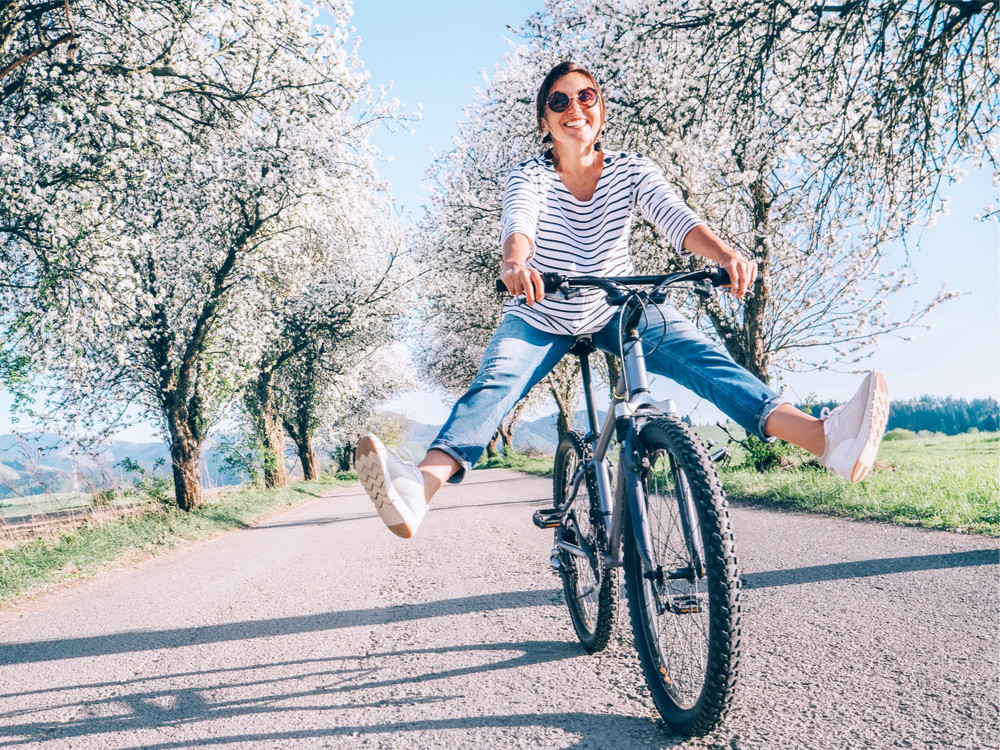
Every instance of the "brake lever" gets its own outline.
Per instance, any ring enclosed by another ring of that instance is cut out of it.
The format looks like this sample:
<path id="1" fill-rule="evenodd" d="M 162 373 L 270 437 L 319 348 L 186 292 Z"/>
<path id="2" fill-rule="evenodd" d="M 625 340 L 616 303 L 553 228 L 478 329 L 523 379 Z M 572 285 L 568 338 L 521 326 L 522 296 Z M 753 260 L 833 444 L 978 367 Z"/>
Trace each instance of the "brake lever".
<path id="1" fill-rule="evenodd" d="M 564 284 L 559 286 L 557 291 L 563 299 L 568 300 L 582 293 L 582 289 L 576 287 L 572 287 L 567 284 Z"/>
<path id="2" fill-rule="evenodd" d="M 709 279 L 702 279 L 697 281 L 693 282 L 692 288 L 694 293 L 700 297 L 705 298 L 711 297 L 714 293 L 715 288 Z"/>
<path id="3" fill-rule="evenodd" d="M 711 297 L 714 293 L 716 288 L 708 278 L 693 282 L 693 292 L 697 295 L 703 298 Z M 746 302 L 754 296 L 753 286 L 749 286 L 745 291 L 741 301 Z"/>
<path id="4" fill-rule="evenodd" d="M 695 293 L 702 297 L 706 298 L 710 297 L 714 292 L 714 290 L 709 283 L 706 289 L 699 289 L 697 285 L 694 290 Z M 752 289 L 748 288 L 744 293 L 743 297 L 738 299 L 744 302 L 750 300 L 754 295 Z"/>

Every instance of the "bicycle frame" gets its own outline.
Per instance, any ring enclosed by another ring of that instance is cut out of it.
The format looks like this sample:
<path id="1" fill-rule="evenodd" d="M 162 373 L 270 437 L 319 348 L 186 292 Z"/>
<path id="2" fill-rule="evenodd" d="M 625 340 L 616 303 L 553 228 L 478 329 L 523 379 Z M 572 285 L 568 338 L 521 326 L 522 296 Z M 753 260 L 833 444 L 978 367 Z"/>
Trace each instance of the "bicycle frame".
<path id="1" fill-rule="evenodd" d="M 646 506 L 644 501 L 642 451 L 638 449 L 639 431 L 646 420 L 676 411 L 672 400 L 656 401 L 649 392 L 643 345 L 637 329 L 642 312 L 642 306 L 627 304 L 623 314 L 628 316 L 622 343 L 624 355 L 621 374 L 603 425 L 599 429 L 589 361 L 589 356 L 595 349 L 589 337 L 580 337 L 570 351 L 579 357 L 589 424 L 586 439 L 592 446 L 592 459 L 581 465 L 573 481 L 571 497 L 575 497 L 588 471 L 593 473 L 607 537 L 606 567 L 623 567 L 622 545 L 624 509 L 627 501 L 645 577 L 659 579 L 664 572 L 656 570 L 652 558 Z M 702 567 L 697 552 L 700 546 L 697 536 L 696 509 L 682 502 L 679 513 L 687 545 L 698 568 Z M 615 435 L 619 438 L 621 460 L 613 494 L 607 456 Z M 679 481 L 686 481 L 681 473 Z"/>

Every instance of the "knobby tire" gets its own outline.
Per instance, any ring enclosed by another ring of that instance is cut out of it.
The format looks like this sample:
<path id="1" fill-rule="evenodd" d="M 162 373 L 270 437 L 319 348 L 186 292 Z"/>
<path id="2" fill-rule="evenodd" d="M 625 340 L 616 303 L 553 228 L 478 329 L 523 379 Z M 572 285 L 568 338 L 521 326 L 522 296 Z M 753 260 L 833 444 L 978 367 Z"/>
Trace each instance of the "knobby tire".
<path id="1" fill-rule="evenodd" d="M 588 546 L 597 553 L 588 560 L 562 550 L 558 555 L 565 571 L 560 575 L 573 626 L 580 642 L 588 653 L 594 653 L 606 648 L 614 628 L 617 608 L 618 578 L 613 569 L 604 567 L 604 557 L 607 547 L 604 518 L 601 511 L 595 480 L 589 474 L 582 482 L 562 525 L 555 530 L 555 544 L 562 540 L 578 545 L 578 535 L 582 535 Z M 564 509 L 570 497 L 576 472 L 592 455 L 590 447 L 579 432 L 569 432 L 564 435 L 558 446 L 554 468 L 554 500 L 556 508 Z"/>
<path id="2" fill-rule="evenodd" d="M 625 517 L 624 564 L 631 622 L 643 672 L 655 705 L 670 728 L 682 735 L 702 736 L 716 729 L 726 717 L 734 696 L 740 659 L 740 586 L 735 545 L 725 497 L 717 472 L 701 440 L 678 418 L 669 415 L 649 421 L 640 431 L 640 441 L 649 466 L 643 468 L 645 499 L 657 577 L 653 580 L 643 576 L 642 564 L 628 512 Z M 704 578 L 694 572 L 677 505 L 686 491 L 691 494 L 701 538 Z M 676 578 L 685 568 L 689 574 L 686 578 Z"/>

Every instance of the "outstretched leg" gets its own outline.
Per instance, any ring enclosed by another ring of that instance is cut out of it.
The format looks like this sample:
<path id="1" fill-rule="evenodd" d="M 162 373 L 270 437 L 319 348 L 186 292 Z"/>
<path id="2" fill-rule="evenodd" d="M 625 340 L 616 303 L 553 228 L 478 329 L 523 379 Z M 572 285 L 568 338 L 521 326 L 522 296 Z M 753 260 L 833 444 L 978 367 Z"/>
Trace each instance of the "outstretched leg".
<path id="1" fill-rule="evenodd" d="M 792 443 L 806 450 L 816 456 L 822 456 L 826 446 L 826 440 L 824 432 L 823 421 L 805 413 L 788 403 L 779 404 L 765 419 L 764 431 L 766 435 Z"/>
<path id="2" fill-rule="evenodd" d="M 431 448 L 418 466 L 424 478 L 425 501 L 429 503 L 431 499 L 440 487 L 444 483 L 461 470 L 462 466 L 455 458 L 441 450 Z"/>
<path id="3" fill-rule="evenodd" d="M 458 401 L 419 467 L 412 466 L 390 454 L 375 436 L 365 436 L 359 444 L 357 459 L 360 479 L 387 526 L 400 536 L 411 538 L 426 513 L 426 504 L 445 481 L 460 482 L 482 454 L 489 440 L 512 407 L 557 364 L 573 344 L 573 337 L 542 332 L 515 316 L 508 315 L 501 323 L 487 348 L 478 373 L 467 391 Z"/>
<path id="4" fill-rule="evenodd" d="M 763 440 L 781 439 L 799 446 L 819 457 L 821 464 L 853 483 L 862 480 L 873 464 L 888 418 L 888 393 L 884 377 L 878 372 L 868 373 L 852 400 L 818 419 L 799 410 L 734 361 L 725 349 L 709 339 L 674 309 L 666 306 L 650 310 L 647 326 L 642 335 L 648 371 L 666 376 L 710 401 L 750 433 Z M 607 351 L 617 352 L 617 325 L 615 321 L 593 338 L 596 344 Z"/>

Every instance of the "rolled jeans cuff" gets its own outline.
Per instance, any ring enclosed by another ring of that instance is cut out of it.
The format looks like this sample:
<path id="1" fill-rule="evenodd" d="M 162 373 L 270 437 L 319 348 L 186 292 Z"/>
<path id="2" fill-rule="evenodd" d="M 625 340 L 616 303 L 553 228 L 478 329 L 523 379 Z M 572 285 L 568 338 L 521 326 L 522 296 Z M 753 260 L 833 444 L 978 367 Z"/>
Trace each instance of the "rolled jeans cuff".
<path id="1" fill-rule="evenodd" d="M 775 409 L 784 404 L 791 403 L 788 399 L 778 395 L 776 395 L 768 401 L 763 406 L 758 422 L 758 437 L 767 443 L 771 443 L 775 441 L 776 437 L 768 436 L 765 431 L 765 425 L 768 418 Z"/>
<path id="2" fill-rule="evenodd" d="M 456 484 L 462 482 L 472 468 L 472 463 L 456 449 L 447 443 L 435 441 L 429 446 L 428 451 L 433 450 L 437 450 L 445 453 L 459 463 L 460 467 L 446 482 Z"/>

